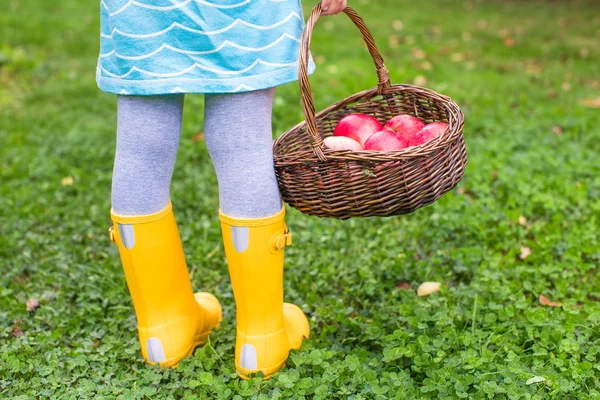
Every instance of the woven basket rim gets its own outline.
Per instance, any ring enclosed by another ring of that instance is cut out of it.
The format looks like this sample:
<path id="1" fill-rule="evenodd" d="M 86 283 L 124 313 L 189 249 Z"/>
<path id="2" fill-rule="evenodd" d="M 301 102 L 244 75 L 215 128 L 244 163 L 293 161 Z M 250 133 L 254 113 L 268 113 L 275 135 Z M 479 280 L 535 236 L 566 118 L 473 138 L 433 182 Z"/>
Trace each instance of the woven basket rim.
<path id="1" fill-rule="evenodd" d="M 401 150 L 384 152 L 380 151 L 366 150 L 353 151 L 349 150 L 334 150 L 324 147 L 323 152 L 327 158 L 333 160 L 347 160 L 366 161 L 367 157 L 374 162 L 385 161 L 395 161 L 406 160 L 411 158 L 427 156 L 440 149 L 446 147 L 461 137 L 464 124 L 464 116 L 458 105 L 450 98 L 430 89 L 408 84 L 394 84 L 384 90 L 381 96 L 390 95 L 403 91 L 420 93 L 431 100 L 442 104 L 448 114 L 448 128 L 445 133 L 419 146 L 412 146 Z M 306 127 L 307 122 L 304 120 L 282 134 L 274 141 L 274 156 L 276 161 L 285 159 L 286 163 L 302 163 L 320 161 L 312 150 L 278 151 L 281 142 L 286 136 Z M 332 112 L 360 100 L 380 96 L 378 86 L 347 97 L 327 107 L 315 115 L 316 120 L 322 119 Z M 454 114 L 458 114 L 458 118 L 454 118 Z"/>

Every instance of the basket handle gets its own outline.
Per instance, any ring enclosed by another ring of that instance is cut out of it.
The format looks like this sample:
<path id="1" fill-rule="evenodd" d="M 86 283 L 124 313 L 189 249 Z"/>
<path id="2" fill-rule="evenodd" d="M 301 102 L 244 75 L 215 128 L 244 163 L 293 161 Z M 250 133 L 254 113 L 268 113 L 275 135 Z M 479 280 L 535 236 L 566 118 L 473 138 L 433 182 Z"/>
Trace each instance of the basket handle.
<path id="1" fill-rule="evenodd" d="M 324 148 L 323 141 L 318 131 L 315 116 L 315 107 L 309 79 L 308 78 L 308 66 L 312 33 L 317 21 L 321 15 L 322 11 L 321 3 L 318 3 L 313 9 L 307 21 L 302 35 L 301 44 L 298 75 L 301 94 L 301 99 L 310 140 L 311 147 L 316 156 L 322 161 L 326 161 L 327 159 L 323 152 Z M 378 80 L 378 94 L 382 94 L 385 88 L 389 88 L 391 85 L 387 68 L 385 67 L 383 59 L 378 49 L 370 32 L 361 17 L 350 7 L 346 7 L 343 12 L 350 18 L 360 31 L 364 39 L 375 64 Z"/>

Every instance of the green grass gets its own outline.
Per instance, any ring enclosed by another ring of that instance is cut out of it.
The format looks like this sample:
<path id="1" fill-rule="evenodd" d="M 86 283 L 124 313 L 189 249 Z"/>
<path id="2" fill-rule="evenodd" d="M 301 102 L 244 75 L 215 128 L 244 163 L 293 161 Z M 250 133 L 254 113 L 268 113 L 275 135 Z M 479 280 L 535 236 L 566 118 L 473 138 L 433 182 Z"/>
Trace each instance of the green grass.
<path id="1" fill-rule="evenodd" d="M 465 111 L 469 165 L 460 186 L 433 205 L 405 217 L 341 221 L 314 219 L 291 209 L 288 220 L 296 245 L 287 252 L 286 300 L 297 303 L 308 313 L 313 335 L 273 380 L 239 381 L 234 372 L 234 304 L 219 231 L 216 181 L 204 143 L 191 140 L 202 127 L 202 96 L 187 96 L 183 136 L 171 192 L 195 289 L 214 292 L 225 307 L 223 326 L 211 336 L 211 343 L 182 361 L 178 369 L 164 371 L 144 364 L 137 341 L 136 324 L 116 248 L 108 241 L 110 184 L 115 138 L 115 97 L 98 91 L 94 79 L 98 42 L 98 1 L 6 0 L 0 19 L 0 398 L 114 399 L 145 398 L 483 399 L 600 399 L 600 110 L 581 105 L 583 99 L 600 97 L 600 7 L 595 1 L 447 1 L 370 0 L 350 1 L 373 30 L 395 83 L 417 82 L 452 97 Z M 375 84 L 376 76 L 356 29 L 342 16 L 320 20 L 312 48 L 320 67 L 312 79 L 318 109 Z M 291 84 L 278 89 L 274 111 L 275 130 L 279 134 L 302 119 L 297 85 Z M 415 288 L 423 281 L 442 281 L 442 291 L 426 297 L 416 297 Z M 540 306 L 539 294 L 563 303 L 561 307 Z M 34 313 L 26 312 L 27 299 L 38 298 L 42 306 Z M 530 247 L 532 255 L 521 261 L 521 247 Z M 73 176 L 73 186 L 60 185 L 65 176 Z M 410 291 L 395 288 L 402 281 L 410 282 Z M 16 326 L 24 336 L 14 337 Z"/>

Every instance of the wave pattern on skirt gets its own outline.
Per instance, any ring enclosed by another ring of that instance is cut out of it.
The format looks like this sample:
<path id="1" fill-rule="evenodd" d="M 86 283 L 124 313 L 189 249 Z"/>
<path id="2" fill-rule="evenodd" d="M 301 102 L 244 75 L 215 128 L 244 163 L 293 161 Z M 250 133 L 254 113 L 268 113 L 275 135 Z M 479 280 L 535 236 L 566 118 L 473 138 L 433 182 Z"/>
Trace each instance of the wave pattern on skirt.
<path id="1" fill-rule="evenodd" d="M 297 79 L 300 40 L 304 23 L 301 6 L 297 0 L 101 0 L 101 25 L 100 52 L 97 69 L 97 81 L 100 88 L 110 93 L 137 95 L 152 95 L 174 93 L 221 93 L 257 90 L 280 85 Z M 314 64 L 311 59 L 309 73 L 314 72 Z"/>

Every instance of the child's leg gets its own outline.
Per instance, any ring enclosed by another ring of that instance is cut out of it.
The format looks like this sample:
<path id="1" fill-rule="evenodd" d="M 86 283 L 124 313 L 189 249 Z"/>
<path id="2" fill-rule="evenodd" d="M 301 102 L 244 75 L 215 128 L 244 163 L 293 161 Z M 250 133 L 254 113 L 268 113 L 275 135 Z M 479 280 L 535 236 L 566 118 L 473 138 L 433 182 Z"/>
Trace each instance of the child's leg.
<path id="1" fill-rule="evenodd" d="M 171 180 L 179 144 L 184 95 L 173 95 L 171 96 L 118 96 L 118 113 L 117 144 L 112 185 L 112 211 L 120 215 L 142 215 L 153 214 L 168 206 Z"/>
<path id="2" fill-rule="evenodd" d="M 267 376 L 277 371 L 285 363 L 290 349 L 300 347 L 302 339 L 309 336 L 309 326 L 306 317 L 298 307 L 283 302 L 283 248 L 292 242 L 284 220 L 284 213 L 275 176 L 273 162 L 271 116 L 274 89 L 239 94 L 221 95 L 206 95 L 205 108 L 205 139 L 217 173 L 220 194 L 221 222 L 225 248 L 236 304 L 237 335 L 236 342 L 236 368 L 239 375 L 246 378 L 250 373 L 261 371 Z"/>
<path id="3" fill-rule="evenodd" d="M 271 118 L 274 89 L 237 94 L 205 95 L 205 140 L 218 177 L 220 200 L 220 209 L 223 214 L 240 218 L 255 218 L 271 216 L 281 211 L 282 205 L 274 169 L 272 148 L 273 142 L 272 135 Z"/>
<path id="4" fill-rule="evenodd" d="M 175 365 L 208 337 L 208 333 L 217 325 L 221 317 L 221 308 L 216 298 L 208 293 L 193 294 L 180 240 L 169 198 L 169 188 L 177 151 L 181 126 L 183 96 L 129 97 L 120 96 L 118 100 L 118 137 L 113 179 L 112 206 L 112 218 L 114 222 L 110 237 L 117 243 L 137 318 L 139 336 L 142 352 L 147 361 L 165 366 Z"/>

